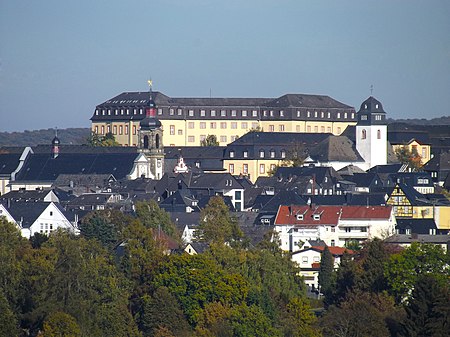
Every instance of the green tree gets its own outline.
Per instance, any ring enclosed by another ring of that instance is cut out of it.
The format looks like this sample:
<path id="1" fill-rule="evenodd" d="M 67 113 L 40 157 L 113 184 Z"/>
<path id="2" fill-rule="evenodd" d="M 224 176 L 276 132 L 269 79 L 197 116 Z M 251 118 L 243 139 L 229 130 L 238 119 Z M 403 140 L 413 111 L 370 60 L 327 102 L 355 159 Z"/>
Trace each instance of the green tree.
<path id="1" fill-rule="evenodd" d="M 18 330 L 18 326 L 17 317 L 11 309 L 7 300 L 2 291 L 0 289 L 0 337 L 17 336 Z"/>
<path id="2" fill-rule="evenodd" d="M 192 332 L 188 323 L 174 295 L 171 294 L 166 287 L 159 287 L 152 296 L 144 295 L 142 299 L 142 303 L 138 319 L 140 330 L 143 332 L 144 336 L 154 336 L 159 328 L 164 327 L 177 336 L 191 336 Z"/>
<path id="3" fill-rule="evenodd" d="M 94 132 L 91 132 L 91 134 L 87 139 L 87 141 L 88 145 L 93 146 L 111 147 L 112 146 L 120 146 L 120 142 L 119 144 L 115 139 L 115 136 L 110 132 L 105 134 L 105 136 L 101 136 Z"/>
<path id="4" fill-rule="evenodd" d="M 122 268 L 126 276 L 132 281 L 134 286 L 133 297 L 137 299 L 150 291 L 152 286 L 152 282 L 159 265 L 163 261 L 165 248 L 163 242 L 155 240 L 154 232 L 152 228 L 148 228 L 142 224 L 139 220 L 135 220 L 128 225 L 124 231 L 124 254 L 121 261 Z"/>
<path id="5" fill-rule="evenodd" d="M 241 303 L 246 299 L 248 291 L 248 282 L 241 274 L 226 273 L 211 257 L 206 254 L 201 254 L 192 256 L 187 255 L 170 256 L 169 260 L 161 265 L 160 270 L 155 277 L 155 287 L 165 286 L 176 297 L 182 308 L 190 324 L 195 327 L 201 315 L 202 309 L 209 303 L 218 301 L 225 304 L 233 305 Z"/>
<path id="6" fill-rule="evenodd" d="M 386 264 L 384 272 L 392 293 L 399 302 L 403 301 L 408 298 L 410 292 L 420 275 L 430 275 L 443 284 L 448 282 L 450 275 L 449 255 L 445 253 L 442 247 L 437 245 L 416 243 L 416 242 L 409 247 L 399 253 L 392 255 Z"/>
<path id="7" fill-rule="evenodd" d="M 449 306 L 450 294 L 448 286 L 444 286 L 437 281 L 432 275 L 420 275 L 414 285 L 414 289 L 406 307 L 406 312 L 407 316 L 402 325 L 402 336 L 431 336 L 440 337 L 448 336 L 450 329 L 450 308 Z"/>
<path id="8" fill-rule="evenodd" d="M 136 202 L 135 206 L 135 210 L 137 217 L 146 227 L 156 229 L 161 229 L 167 234 L 171 236 L 175 235 L 175 226 L 171 220 L 169 213 L 159 207 L 158 203 L 154 199 L 149 201 L 140 201 Z"/>
<path id="9" fill-rule="evenodd" d="M 304 298 L 294 297 L 290 301 L 286 307 L 287 314 L 285 319 L 283 320 L 283 324 L 284 336 L 299 337 L 317 337 L 321 335 L 314 327 L 317 320 L 314 314 L 311 310 L 310 306 Z"/>
<path id="10" fill-rule="evenodd" d="M 418 153 L 416 148 L 413 148 L 411 151 L 407 145 L 403 145 L 395 149 L 395 154 L 398 160 L 403 164 L 407 164 L 410 168 L 414 170 L 418 170 L 422 165 L 422 159 L 420 155 Z"/>
<path id="11" fill-rule="evenodd" d="M 47 235 L 36 232 L 30 239 L 30 242 L 33 248 L 40 248 L 42 245 L 43 243 L 47 242 L 49 237 Z"/>
<path id="12" fill-rule="evenodd" d="M 196 232 L 198 239 L 211 243 L 211 242 L 220 243 L 231 242 L 239 240 L 242 238 L 242 233 L 235 218 L 231 217 L 229 210 L 223 200 L 220 196 L 214 196 L 209 201 L 206 207 L 201 211 L 199 228 Z"/>
<path id="13" fill-rule="evenodd" d="M 0 216 L 0 291 L 6 299 L 9 304 L 11 309 L 15 312 L 21 301 L 20 286 L 23 270 L 21 263 L 22 254 L 30 247 L 29 241 L 23 238 L 19 230 L 16 225 L 7 221 L 5 217 Z"/>
<path id="14" fill-rule="evenodd" d="M 348 294 L 353 291 L 357 283 L 359 283 L 359 279 L 362 272 L 360 266 L 354 261 L 353 261 L 351 256 L 346 250 L 341 258 L 340 264 L 336 272 L 336 280 L 334 288 L 331 294 L 327 294 L 325 301 L 327 305 L 338 305 L 347 298 Z"/>
<path id="15" fill-rule="evenodd" d="M 321 254 L 321 258 L 318 279 L 320 290 L 323 294 L 328 294 L 332 290 L 333 282 L 334 260 L 332 255 L 327 245 Z"/>
<path id="16" fill-rule="evenodd" d="M 218 143 L 217 136 L 215 135 L 208 135 L 205 139 L 201 141 L 201 146 L 219 146 L 219 141 Z"/>
<path id="17" fill-rule="evenodd" d="M 55 312 L 50 314 L 48 318 L 44 321 L 43 328 L 43 337 L 76 337 L 81 336 L 81 331 L 75 319 L 70 315 L 63 312 Z"/>
<path id="18" fill-rule="evenodd" d="M 361 265 L 362 271 L 359 279 L 358 288 L 363 291 L 375 292 L 377 293 L 386 290 L 388 287 L 386 278 L 384 274 L 385 265 L 390 257 L 390 253 L 387 249 L 386 244 L 381 239 L 374 239 L 366 243 L 360 253 L 359 261 Z"/>

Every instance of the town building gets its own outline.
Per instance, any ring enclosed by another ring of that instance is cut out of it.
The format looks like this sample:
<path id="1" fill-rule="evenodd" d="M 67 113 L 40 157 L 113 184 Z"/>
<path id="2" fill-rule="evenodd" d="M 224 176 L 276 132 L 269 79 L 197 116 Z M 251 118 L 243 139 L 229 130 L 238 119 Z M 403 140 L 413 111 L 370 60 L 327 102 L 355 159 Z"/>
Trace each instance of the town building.
<path id="1" fill-rule="evenodd" d="M 197 146 L 209 135 L 216 135 L 219 144 L 223 146 L 237 139 L 252 129 L 259 129 L 268 132 L 327 133 L 338 135 L 342 133 L 348 125 L 356 125 L 355 109 L 328 96 L 320 95 L 294 94 L 287 94 L 277 98 L 171 98 L 160 92 L 146 92 L 124 92 L 96 106 L 95 110 L 91 119 L 92 123 L 91 130 L 100 136 L 111 132 L 117 141 L 124 146 L 137 146 L 139 141 L 138 133 L 140 126 L 140 121 L 145 118 L 150 101 L 155 103 L 157 113 L 156 117 L 161 121 L 166 140 L 166 146 Z"/>

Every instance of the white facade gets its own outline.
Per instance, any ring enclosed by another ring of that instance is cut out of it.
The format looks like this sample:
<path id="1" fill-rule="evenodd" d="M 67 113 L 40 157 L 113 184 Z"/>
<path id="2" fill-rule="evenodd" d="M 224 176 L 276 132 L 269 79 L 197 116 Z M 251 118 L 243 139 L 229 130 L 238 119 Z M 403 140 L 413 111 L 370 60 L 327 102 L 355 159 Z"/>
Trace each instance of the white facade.
<path id="1" fill-rule="evenodd" d="M 364 167 L 361 167 L 361 164 L 354 163 L 365 170 L 377 165 L 387 165 L 387 152 L 388 148 L 387 141 L 387 125 L 356 125 L 356 149 L 365 161 Z"/>

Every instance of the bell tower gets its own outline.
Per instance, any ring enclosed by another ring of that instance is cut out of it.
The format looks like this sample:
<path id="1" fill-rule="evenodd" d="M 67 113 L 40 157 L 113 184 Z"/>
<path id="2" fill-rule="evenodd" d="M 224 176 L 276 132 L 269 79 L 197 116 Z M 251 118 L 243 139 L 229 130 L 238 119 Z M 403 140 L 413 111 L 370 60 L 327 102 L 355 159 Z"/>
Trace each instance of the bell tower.
<path id="1" fill-rule="evenodd" d="M 151 175 L 156 179 L 160 179 L 164 172 L 164 158 L 163 135 L 162 124 L 156 117 L 156 106 L 152 97 L 153 93 L 150 89 L 148 104 L 146 110 L 146 117 L 140 121 L 139 136 L 139 141 L 138 145 L 139 151 L 145 155 L 149 162 Z"/>
<path id="2" fill-rule="evenodd" d="M 358 121 L 356 125 L 356 149 L 365 161 L 367 169 L 377 165 L 387 165 L 387 132 L 386 113 L 383 109 L 382 105 L 378 100 L 371 96 L 363 102 L 357 114 Z"/>

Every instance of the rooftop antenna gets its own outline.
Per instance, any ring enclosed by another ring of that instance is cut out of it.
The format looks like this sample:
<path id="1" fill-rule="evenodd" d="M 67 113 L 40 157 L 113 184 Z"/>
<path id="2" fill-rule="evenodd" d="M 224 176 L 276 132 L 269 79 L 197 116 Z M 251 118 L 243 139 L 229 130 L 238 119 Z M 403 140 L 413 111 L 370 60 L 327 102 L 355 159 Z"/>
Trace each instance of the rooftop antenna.
<path id="1" fill-rule="evenodd" d="M 370 92 L 372 97 L 373 89 L 373 83 L 370 87 Z"/>

